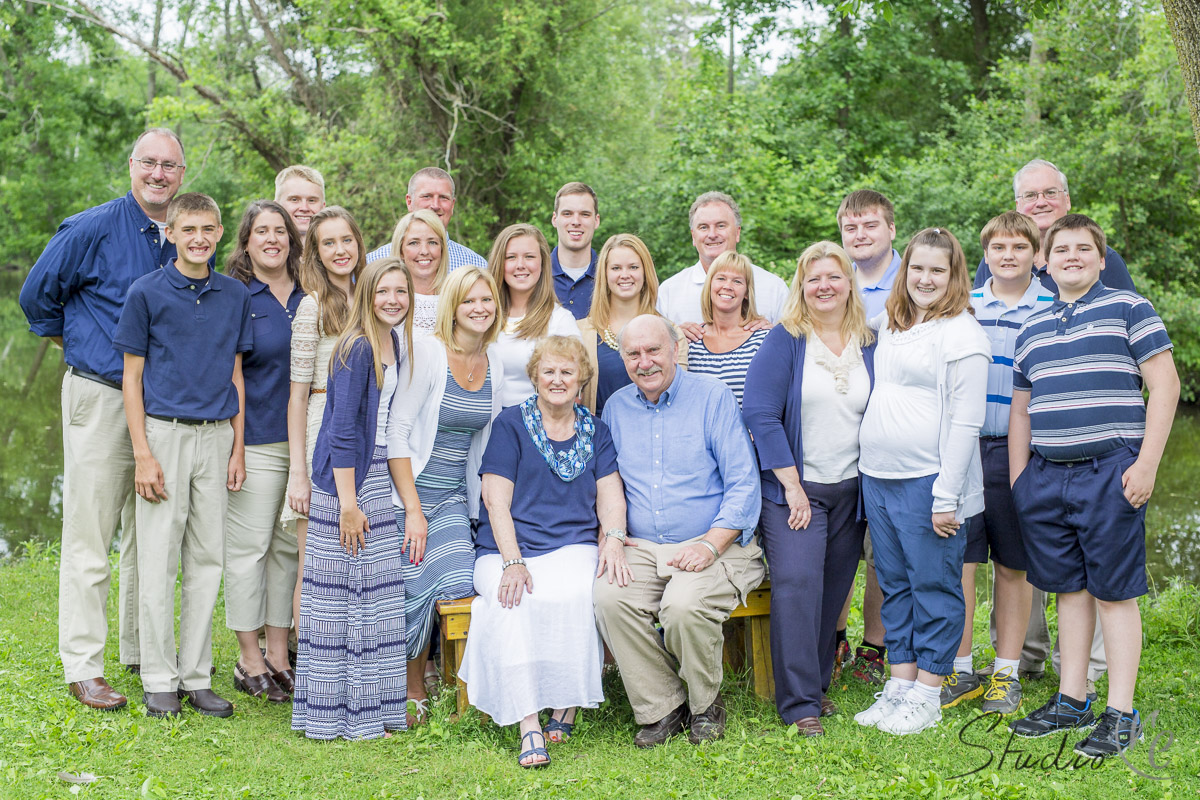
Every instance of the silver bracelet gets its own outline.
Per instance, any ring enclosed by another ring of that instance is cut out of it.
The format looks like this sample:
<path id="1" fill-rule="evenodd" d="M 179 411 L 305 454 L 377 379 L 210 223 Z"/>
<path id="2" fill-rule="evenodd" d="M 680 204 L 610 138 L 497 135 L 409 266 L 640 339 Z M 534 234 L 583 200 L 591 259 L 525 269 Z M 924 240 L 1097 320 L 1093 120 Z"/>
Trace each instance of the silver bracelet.
<path id="1" fill-rule="evenodd" d="M 605 531 L 604 536 L 606 538 L 611 537 L 617 539 L 623 543 L 626 541 L 627 535 L 625 529 L 616 528 Z"/>
<path id="2" fill-rule="evenodd" d="M 714 560 L 719 559 L 720 553 L 716 546 L 709 541 L 702 538 L 698 540 L 698 543 L 707 546 L 712 552 Z"/>
<path id="3" fill-rule="evenodd" d="M 511 566 L 518 565 L 525 566 L 525 560 L 519 557 L 518 558 L 510 560 L 503 562 L 502 570 L 505 570 Z"/>

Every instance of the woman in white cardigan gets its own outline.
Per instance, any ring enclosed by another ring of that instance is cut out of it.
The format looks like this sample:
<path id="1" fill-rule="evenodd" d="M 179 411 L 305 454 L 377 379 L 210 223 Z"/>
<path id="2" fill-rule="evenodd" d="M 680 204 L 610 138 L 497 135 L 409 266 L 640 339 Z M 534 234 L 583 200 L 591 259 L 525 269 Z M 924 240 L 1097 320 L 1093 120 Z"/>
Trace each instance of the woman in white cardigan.
<path id="1" fill-rule="evenodd" d="M 558 303 L 550 270 L 550 249 L 544 236 L 536 226 L 525 224 L 513 224 L 503 229 L 494 242 L 488 258 L 488 269 L 497 287 L 497 300 L 500 325 L 497 347 L 505 372 L 505 383 L 501 391 L 501 405 L 505 408 L 520 404 L 536 393 L 526 373 L 526 366 L 538 341 L 548 335 L 580 337 L 580 329 L 573 315 Z"/>
<path id="2" fill-rule="evenodd" d="M 479 469 L 493 419 L 499 412 L 503 370 L 494 344 L 499 326 L 495 283 L 485 271 L 466 266 L 448 275 L 439 295 L 434 335 L 415 340 L 412 375 L 403 377 L 394 399 L 387 434 L 389 463 L 395 488 L 393 497 L 401 537 L 412 543 L 404 570 L 409 699 L 414 703 L 409 725 L 423 722 L 426 696 L 424 678 L 436 601 L 473 595 L 474 546 L 469 521 L 478 517 L 480 494 Z"/>

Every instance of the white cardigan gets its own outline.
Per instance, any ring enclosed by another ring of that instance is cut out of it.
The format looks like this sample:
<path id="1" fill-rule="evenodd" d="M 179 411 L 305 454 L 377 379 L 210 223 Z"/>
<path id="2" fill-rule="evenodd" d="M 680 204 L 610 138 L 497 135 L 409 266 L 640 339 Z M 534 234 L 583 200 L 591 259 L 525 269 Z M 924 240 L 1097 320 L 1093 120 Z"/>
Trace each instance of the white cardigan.
<path id="1" fill-rule="evenodd" d="M 432 454 L 445 387 L 448 360 L 445 344 L 433 336 L 415 337 L 412 375 L 402 368 L 399 383 L 393 399 L 386 430 L 388 458 L 410 458 L 414 479 L 420 475 Z M 483 453 L 490 435 L 491 423 L 501 409 L 501 390 L 503 386 L 503 369 L 494 344 L 487 349 L 488 368 L 491 374 L 491 407 L 489 423 L 473 435 L 467 459 L 466 480 L 468 512 L 471 519 L 478 519 L 481 489 L 480 469 Z M 404 507 L 394 485 L 392 489 L 393 504 L 400 509 Z"/>

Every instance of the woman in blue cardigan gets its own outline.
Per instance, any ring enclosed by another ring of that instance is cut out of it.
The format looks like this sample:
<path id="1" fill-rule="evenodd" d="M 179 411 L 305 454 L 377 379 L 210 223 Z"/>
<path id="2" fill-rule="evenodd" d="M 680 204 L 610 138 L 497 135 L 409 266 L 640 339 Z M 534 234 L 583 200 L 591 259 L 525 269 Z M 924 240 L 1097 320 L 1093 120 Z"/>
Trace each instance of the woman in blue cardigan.
<path id="1" fill-rule="evenodd" d="M 796 725 L 800 735 L 815 736 L 825 733 L 818 717 L 836 713 L 836 706 L 825 696 L 832 674 L 837 618 L 854 579 L 866 525 L 859 517 L 858 431 L 873 381 L 873 341 L 847 253 L 833 242 L 818 242 L 802 253 L 779 324 L 769 332 L 746 375 L 743 414 L 755 442 L 762 472 L 761 528 L 771 581 L 771 637 L 777 708 L 785 723 Z"/>
<path id="2" fill-rule="evenodd" d="M 385 433 L 389 407 L 401 373 L 411 365 L 411 277 L 403 262 L 393 256 L 369 264 L 357 282 L 348 323 L 332 354 L 323 421 L 316 441 L 301 596 L 292 727 L 313 739 L 376 738 L 406 727 L 406 659 L 404 593 L 402 573 L 403 549 L 416 547 L 414 542 L 400 540 L 392 507 Z M 401 350 L 401 337 L 407 345 L 407 354 Z"/>

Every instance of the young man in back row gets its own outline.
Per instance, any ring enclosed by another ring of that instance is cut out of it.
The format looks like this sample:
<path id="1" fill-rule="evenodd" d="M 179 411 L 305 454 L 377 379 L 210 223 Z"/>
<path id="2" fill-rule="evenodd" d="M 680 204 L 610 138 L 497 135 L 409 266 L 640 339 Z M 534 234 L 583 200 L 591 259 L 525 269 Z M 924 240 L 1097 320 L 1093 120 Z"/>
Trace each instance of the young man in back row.
<path id="1" fill-rule="evenodd" d="M 211 691 L 212 616 L 221 583 L 227 491 L 239 491 L 244 478 L 242 354 L 253 348 L 249 291 L 243 284 L 208 267 L 223 232 L 218 204 L 205 194 L 189 193 L 176 196 L 167 208 L 165 233 L 177 250 L 177 258 L 132 283 L 112 344 L 124 354 L 123 399 L 135 461 L 136 514 L 141 670 L 146 710 L 151 717 L 178 716 L 184 698 L 200 713 L 228 718 L 233 705 Z M 176 654 L 174 595 L 180 564 L 183 570 L 179 646 Z"/>
<path id="2" fill-rule="evenodd" d="M 1148 592 L 1145 571 L 1145 505 L 1150 498 L 1179 397 L 1180 385 L 1164 325 L 1148 301 L 1132 292 L 1106 288 L 1100 280 L 1106 246 L 1104 231 L 1087 216 L 1072 213 L 1056 221 L 1046 233 L 1044 245 L 1050 274 L 1059 290 L 1053 305 L 1026 320 L 1017 337 L 1009 434 L 1010 473 L 1014 500 L 1028 557 L 1028 579 L 1034 586 L 1057 595 L 1061 660 L 1059 692 L 1039 709 L 1009 725 L 1015 734 L 1034 737 L 1096 726 L 1074 749 L 1082 755 L 1102 758 L 1118 754 L 1142 737 L 1141 719 L 1132 705 L 1141 649 L 1141 620 L 1136 598 Z M 1087 669 L 1097 608 L 1107 647 L 1109 674 L 1107 705 L 1098 722 L 1086 690 Z"/>

